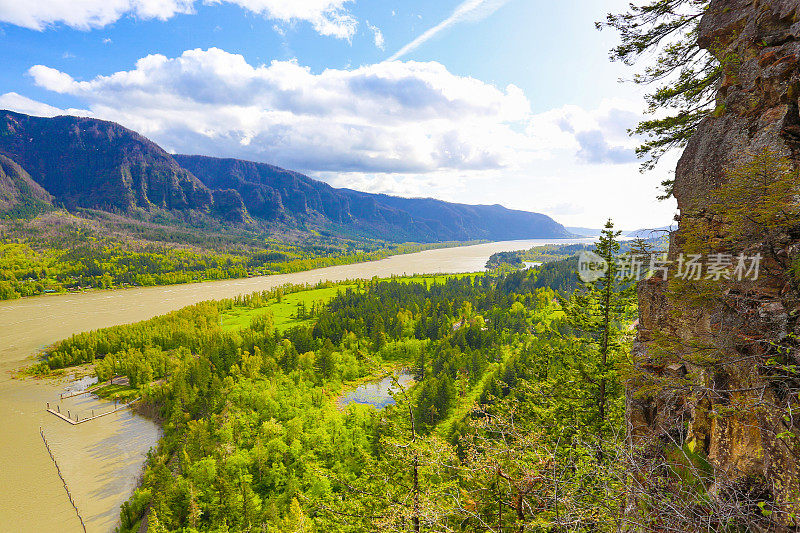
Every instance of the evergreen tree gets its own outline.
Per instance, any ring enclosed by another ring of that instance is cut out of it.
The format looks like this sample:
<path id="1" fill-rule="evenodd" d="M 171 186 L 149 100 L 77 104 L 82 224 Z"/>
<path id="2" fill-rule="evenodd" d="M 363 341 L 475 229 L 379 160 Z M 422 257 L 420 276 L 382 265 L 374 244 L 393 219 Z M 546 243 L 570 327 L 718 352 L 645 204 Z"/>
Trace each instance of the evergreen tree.
<path id="1" fill-rule="evenodd" d="M 699 122 L 713 111 L 718 83 L 724 74 L 725 65 L 735 63 L 735 58 L 720 58 L 718 54 L 700 48 L 697 41 L 700 20 L 710 4 L 710 0 L 650 0 L 642 5 L 630 4 L 628 12 L 609 14 L 604 22 L 597 22 L 597 28 L 610 27 L 620 32 L 621 44 L 611 50 L 610 59 L 633 66 L 641 57 L 656 58 L 632 78 L 635 83 L 656 86 L 647 97 L 650 114 L 668 109 L 667 115 L 642 121 L 632 132 L 645 137 L 645 141 L 637 150 L 638 156 L 647 158 L 642 169 L 652 169 L 664 153 L 675 148 L 682 148 L 696 129 Z M 664 184 L 670 197 L 672 182 L 668 180 Z"/>
<path id="2" fill-rule="evenodd" d="M 602 277 L 586 285 L 584 290 L 576 291 L 569 300 L 563 300 L 566 317 L 575 335 L 573 342 L 578 351 L 572 354 L 572 364 L 593 403 L 587 422 L 593 427 L 598 444 L 608 437 L 611 430 L 619 425 L 619 418 L 622 414 L 621 409 L 622 387 L 619 377 L 619 367 L 627 351 L 627 344 L 624 340 L 626 332 L 622 330 L 627 311 L 632 308 L 634 293 L 631 281 L 625 279 L 618 263 L 620 244 L 617 239 L 622 232 L 614 230 L 613 222 L 608 220 L 594 250 L 606 263 L 606 269 Z"/>

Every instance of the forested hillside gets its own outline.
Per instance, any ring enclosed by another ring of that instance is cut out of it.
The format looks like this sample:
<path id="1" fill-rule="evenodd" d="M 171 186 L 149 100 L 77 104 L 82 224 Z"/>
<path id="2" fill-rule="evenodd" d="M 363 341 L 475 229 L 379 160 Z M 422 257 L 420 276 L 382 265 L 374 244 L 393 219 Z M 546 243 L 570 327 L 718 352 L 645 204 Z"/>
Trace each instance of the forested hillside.
<path id="1" fill-rule="evenodd" d="M 23 216 L 30 213 L 35 213 L 41 208 L 50 205 L 52 199 L 50 195 L 35 182 L 31 178 L 21 167 L 7 157 L 0 155 L 0 216 Z"/>
<path id="2" fill-rule="evenodd" d="M 529 530 L 537 528 L 606 529 L 621 520 L 618 503 L 622 488 L 617 458 L 619 438 L 624 431 L 624 405 L 620 372 L 626 364 L 630 322 L 635 311 L 630 293 L 615 282 L 615 273 L 569 297 L 536 285 L 535 269 L 502 275 L 453 276 L 448 279 L 407 278 L 346 284 L 312 289 L 286 288 L 232 300 L 204 303 L 147 322 L 78 335 L 55 346 L 37 371 L 90 362 L 101 381 L 120 373 L 130 378 L 126 391 L 114 386 L 108 391 L 126 398 L 141 395 L 163 421 L 166 435 L 149 459 L 142 484 L 122 511 L 122 531 L 135 531 L 145 519 L 150 531 L 195 530 L 341 531 L 408 530 L 412 523 L 421 530 Z M 362 381 L 392 375 L 401 368 L 414 374 L 416 384 L 396 390 L 396 405 L 380 410 L 356 404 L 341 407 L 338 397 Z M 597 250 L 610 257 L 619 250 L 610 232 Z M 297 301 L 287 324 L 285 300 L 309 293 Z"/>
<path id="3" fill-rule="evenodd" d="M 145 138 L 115 123 L 93 119 L 64 116 L 52 118 L 35 117 L 3 110 L 0 114 L 0 153 L 17 163 L 41 186 L 68 208 L 83 207 L 127 212 L 137 208 L 148 210 L 152 206 L 172 210 L 205 210 L 213 204 L 212 193 L 189 172 L 178 165 L 164 150 Z"/>
<path id="4" fill-rule="evenodd" d="M 280 233 L 325 231 L 339 237 L 364 237 L 396 242 L 416 242 L 467 241 L 480 239 L 501 240 L 525 238 L 563 238 L 571 236 L 566 229 L 545 215 L 507 209 L 501 206 L 470 206 L 429 199 L 405 199 L 335 188 L 296 172 L 261 163 L 196 156 L 173 156 L 143 136 L 112 122 L 68 116 L 45 118 L 0 110 L 0 154 L 20 168 L 61 206 L 70 210 L 95 209 L 147 220 L 168 220 L 179 224 L 194 223 L 196 230 L 204 220 L 249 228 L 260 233 Z M 24 187 L 26 201 L 42 200 L 41 192 Z"/>
<path id="5" fill-rule="evenodd" d="M 323 267 L 372 261 L 399 254 L 418 252 L 437 247 L 448 247 L 467 243 L 412 244 L 402 245 L 370 240 L 319 239 L 295 244 L 269 240 L 253 243 L 238 236 L 220 235 L 222 242 L 210 243 L 202 237 L 194 247 L 187 242 L 179 245 L 168 242 L 183 235 L 167 232 L 168 243 L 115 239 L 97 233 L 97 227 L 78 223 L 68 231 L 60 231 L 54 236 L 52 228 L 44 230 L 44 237 L 27 229 L 30 239 L 0 239 L 0 301 L 43 294 L 92 289 L 106 289 L 177 284 L 297 272 Z M 52 214 L 44 219 L 62 222 L 59 214 Z M 43 237 L 49 239 L 49 246 L 38 241 Z M 153 228 L 148 235 L 152 239 Z"/>

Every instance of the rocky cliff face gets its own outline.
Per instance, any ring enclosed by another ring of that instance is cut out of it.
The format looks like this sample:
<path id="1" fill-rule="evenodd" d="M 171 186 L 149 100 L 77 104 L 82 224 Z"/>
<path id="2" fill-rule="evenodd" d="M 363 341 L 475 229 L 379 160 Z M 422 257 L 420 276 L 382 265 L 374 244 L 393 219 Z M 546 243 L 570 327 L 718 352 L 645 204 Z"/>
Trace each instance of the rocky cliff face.
<path id="1" fill-rule="evenodd" d="M 642 486 L 661 491 L 667 484 L 644 479 L 645 463 L 654 458 L 652 464 L 671 460 L 669 449 L 688 446 L 711 471 L 701 476 L 702 492 L 711 497 L 712 520 L 721 523 L 738 512 L 750 531 L 796 531 L 800 523 L 800 450 L 793 435 L 800 435 L 797 373 L 792 374 L 791 365 L 800 365 L 800 347 L 793 336 L 800 333 L 800 299 L 788 267 L 800 254 L 800 234 L 796 223 L 770 242 L 742 241 L 724 252 L 763 253 L 762 274 L 757 281 L 727 284 L 707 305 L 691 306 L 670 295 L 669 282 L 656 277 L 639 285 L 640 327 L 633 355 L 638 371 L 628 388 L 629 438 L 642 450 L 635 460 Z M 696 231 L 712 240 L 712 232 L 726 232 L 725 224 L 711 225 L 703 212 L 730 175 L 729 170 L 766 150 L 800 164 L 800 0 L 713 0 L 701 23 L 698 43 L 723 62 L 725 77 L 719 89 L 716 112 L 701 123 L 678 163 L 674 191 L 681 213 L 679 229 L 672 237 L 669 259 L 676 261 L 687 249 L 687 236 Z M 629 513 L 636 514 L 637 496 L 630 500 Z M 771 361 L 778 359 L 786 372 L 779 372 Z M 799 199 L 786 197 L 787 204 Z"/>
<path id="2" fill-rule="evenodd" d="M 82 207 L 127 212 L 135 208 L 148 209 L 154 206 L 170 210 L 208 210 L 212 204 L 212 194 L 197 178 L 177 164 L 168 153 L 144 137 L 115 123 L 86 118 L 63 116 L 50 119 L 3 111 L 0 114 L 0 153 L 13 160 L 30 174 L 31 178 L 68 208 Z"/>

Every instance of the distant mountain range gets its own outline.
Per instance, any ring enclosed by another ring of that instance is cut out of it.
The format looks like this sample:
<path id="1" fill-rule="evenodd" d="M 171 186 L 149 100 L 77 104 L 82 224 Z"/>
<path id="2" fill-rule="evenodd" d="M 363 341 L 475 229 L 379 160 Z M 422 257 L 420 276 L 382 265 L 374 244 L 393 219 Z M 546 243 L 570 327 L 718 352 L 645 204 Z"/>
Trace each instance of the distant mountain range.
<path id="1" fill-rule="evenodd" d="M 577 236 L 582 237 L 595 237 L 601 235 L 602 229 L 589 228 L 581 227 L 566 227 L 567 230 Z"/>
<path id="2" fill-rule="evenodd" d="M 649 229 L 647 228 L 632 231 L 626 230 L 622 230 L 622 237 L 629 238 L 645 238 L 643 239 L 658 238 L 670 230 L 670 226 L 665 226 L 663 227 Z M 602 233 L 603 229 L 599 228 L 571 227 L 566 227 L 567 230 L 577 236 L 596 237 Z"/>
<path id="3" fill-rule="evenodd" d="M 568 238 L 572 233 L 546 215 L 507 209 L 498 205 L 463 205 L 432 199 L 402 198 L 335 188 L 302 174 L 263 163 L 189 155 L 171 155 L 150 140 L 118 124 L 101 120 L 68 116 L 43 118 L 0 110 L 0 214 L 12 212 L 22 206 L 57 204 L 69 209 L 86 208 L 125 214 L 160 211 L 200 213 L 232 224 L 254 224 L 272 228 L 321 229 L 336 233 L 374 237 L 397 242 L 407 241 L 428 242 L 477 239 L 502 240 L 533 238 Z"/>
<path id="4" fill-rule="evenodd" d="M 677 224 L 672 226 L 665 226 L 657 228 L 646 228 L 635 230 L 624 235 L 624 237 L 642 239 L 658 239 L 669 234 L 669 232 L 677 229 Z"/>

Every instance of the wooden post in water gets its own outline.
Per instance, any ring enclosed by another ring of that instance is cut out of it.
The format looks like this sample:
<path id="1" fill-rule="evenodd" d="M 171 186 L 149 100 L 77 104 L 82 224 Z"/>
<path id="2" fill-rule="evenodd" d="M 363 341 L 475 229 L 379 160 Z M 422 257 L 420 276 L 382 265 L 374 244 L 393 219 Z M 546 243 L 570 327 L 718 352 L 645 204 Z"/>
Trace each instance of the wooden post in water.
<path id="1" fill-rule="evenodd" d="M 47 450 L 56 468 L 58 475 L 62 482 L 70 502 L 74 509 L 83 529 L 84 533 L 86 533 L 86 526 L 82 517 L 79 512 L 71 493 L 62 474 L 59 466 L 50 448 L 43 431 L 42 427 L 40 425 L 40 434 Z"/>

